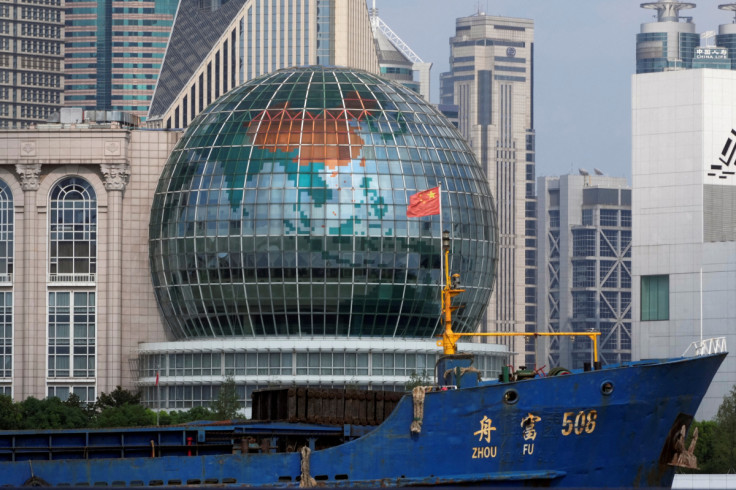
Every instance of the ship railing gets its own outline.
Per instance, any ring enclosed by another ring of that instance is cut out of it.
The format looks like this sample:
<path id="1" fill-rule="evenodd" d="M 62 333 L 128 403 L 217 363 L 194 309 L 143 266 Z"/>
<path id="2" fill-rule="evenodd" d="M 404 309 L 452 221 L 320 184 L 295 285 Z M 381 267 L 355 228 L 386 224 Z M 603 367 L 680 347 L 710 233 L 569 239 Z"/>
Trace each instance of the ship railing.
<path id="1" fill-rule="evenodd" d="M 689 352 L 694 351 L 693 357 L 727 352 L 726 339 L 725 337 L 718 337 L 716 338 L 705 339 L 693 342 L 690 344 L 683 354 L 683 357 L 687 357 Z"/>

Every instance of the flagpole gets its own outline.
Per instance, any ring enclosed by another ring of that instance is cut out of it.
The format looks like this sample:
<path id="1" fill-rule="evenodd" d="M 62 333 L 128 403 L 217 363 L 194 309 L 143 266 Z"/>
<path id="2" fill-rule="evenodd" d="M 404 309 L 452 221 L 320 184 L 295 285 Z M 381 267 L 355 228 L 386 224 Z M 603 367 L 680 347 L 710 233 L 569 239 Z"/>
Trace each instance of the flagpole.
<path id="1" fill-rule="evenodd" d="M 439 196 L 439 213 L 440 241 L 442 238 L 443 229 L 442 224 L 442 203 L 441 198 L 442 192 L 441 181 L 438 186 Z M 441 274 L 440 283 L 441 287 L 444 287 L 444 276 L 445 278 L 444 269 L 442 244 L 442 240 L 441 242 L 440 251 Z"/>
<path id="2" fill-rule="evenodd" d="M 159 426 L 159 420 L 161 407 L 160 386 L 160 382 L 159 378 L 160 372 L 159 362 L 157 359 L 156 366 L 157 366 L 156 373 L 156 382 L 157 402 L 156 421 L 156 425 Z"/>

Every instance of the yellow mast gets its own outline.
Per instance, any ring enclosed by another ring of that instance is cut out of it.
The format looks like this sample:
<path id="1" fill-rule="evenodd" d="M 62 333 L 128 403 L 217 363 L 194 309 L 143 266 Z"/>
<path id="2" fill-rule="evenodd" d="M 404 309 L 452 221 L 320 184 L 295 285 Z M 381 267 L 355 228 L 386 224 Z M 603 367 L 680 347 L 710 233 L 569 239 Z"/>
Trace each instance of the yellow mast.
<path id="1" fill-rule="evenodd" d="M 450 236 L 449 231 L 445 230 L 442 234 L 444 261 L 445 284 L 442 290 L 442 311 L 445 327 L 441 340 L 437 341 L 437 345 L 443 348 L 443 354 L 448 355 L 456 354 L 457 350 L 456 344 L 459 338 L 465 336 L 483 336 L 487 337 L 516 336 L 538 337 L 543 336 L 582 336 L 590 338 L 592 342 L 594 362 L 598 363 L 598 338 L 601 332 L 543 332 L 539 333 L 531 332 L 490 332 L 468 333 L 455 333 L 452 329 L 452 312 L 460 308 L 452 305 L 452 298 L 465 291 L 459 288 L 459 274 L 450 275 L 449 266 Z"/>

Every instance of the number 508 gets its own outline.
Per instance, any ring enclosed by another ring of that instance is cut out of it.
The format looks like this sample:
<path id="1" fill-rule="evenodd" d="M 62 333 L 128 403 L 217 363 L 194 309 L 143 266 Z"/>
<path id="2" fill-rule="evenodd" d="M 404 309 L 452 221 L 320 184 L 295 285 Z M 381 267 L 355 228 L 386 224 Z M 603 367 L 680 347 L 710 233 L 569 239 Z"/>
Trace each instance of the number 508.
<path id="1" fill-rule="evenodd" d="M 565 412 L 562 423 L 563 427 L 561 431 L 562 435 L 567 436 L 574 432 L 576 435 L 580 435 L 584 432 L 589 434 L 593 432 L 596 426 L 597 412 L 596 410 L 588 410 L 590 411 L 569 412 Z"/>

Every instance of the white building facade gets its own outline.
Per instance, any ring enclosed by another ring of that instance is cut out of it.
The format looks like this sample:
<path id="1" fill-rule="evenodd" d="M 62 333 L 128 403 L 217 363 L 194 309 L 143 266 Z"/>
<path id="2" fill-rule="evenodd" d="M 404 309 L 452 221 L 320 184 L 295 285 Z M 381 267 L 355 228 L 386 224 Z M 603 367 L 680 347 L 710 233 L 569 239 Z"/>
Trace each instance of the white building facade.
<path id="1" fill-rule="evenodd" d="M 736 114 L 736 73 L 729 70 L 694 69 L 634 75 L 632 83 L 632 124 L 633 242 L 632 259 L 634 266 L 633 289 L 634 359 L 681 356 L 695 340 L 724 337 L 729 345 L 736 345 L 736 252 Z M 736 366 L 733 355 L 729 355 L 716 376 L 696 416 L 700 420 L 713 418 L 724 397 L 736 382 Z"/>

